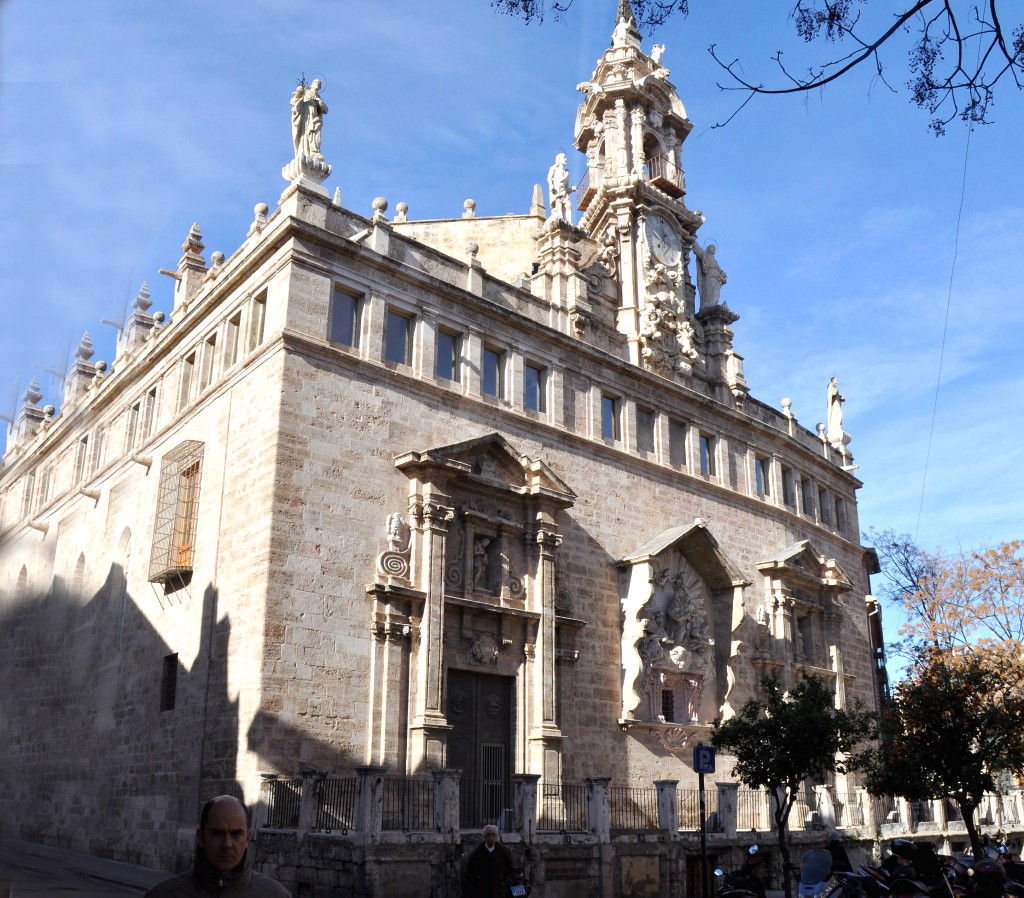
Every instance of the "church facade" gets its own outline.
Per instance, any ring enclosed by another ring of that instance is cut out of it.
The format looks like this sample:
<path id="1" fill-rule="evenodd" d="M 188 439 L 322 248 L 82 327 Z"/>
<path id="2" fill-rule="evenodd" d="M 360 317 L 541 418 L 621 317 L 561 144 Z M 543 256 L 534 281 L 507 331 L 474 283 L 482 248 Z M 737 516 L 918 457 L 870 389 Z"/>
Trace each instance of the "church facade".
<path id="1" fill-rule="evenodd" d="M 687 206 L 683 146 L 692 126 L 656 47 L 647 54 L 624 0 L 612 40 L 582 92 L 574 142 L 588 164 L 573 210 L 564 158 L 556 159 L 528 214 L 446 220 L 416 221 L 379 199 L 369 219 L 341 207 L 323 185 L 331 173 L 319 139 L 325 108 L 313 84 L 293 96 L 295 152 L 277 210 L 258 206 L 246 240 L 229 258 L 204 256 L 201 229 L 193 225 L 175 271 L 174 308 L 166 320 L 140 291 L 109 367 L 94 363 L 87 338 L 75 354 L 59 414 L 33 385 L 13 424 L 0 478 L 0 711 L 8 729 L 0 775 L 7 833 L 153 864 L 168 863 L 204 797 L 231 790 L 255 802 L 264 774 L 344 776 L 369 763 L 409 777 L 458 768 L 464 781 L 508 785 L 514 773 L 536 774 L 544 786 L 609 776 L 614 786 L 649 786 L 654 779 L 693 783 L 692 748 L 774 674 L 788 686 L 804 671 L 827 679 L 840 706 L 878 704 L 878 633 L 869 620 L 868 554 L 859 542 L 855 477 L 837 388 L 817 433 L 750 395 L 715 248 L 698 240 L 703 216 Z"/>

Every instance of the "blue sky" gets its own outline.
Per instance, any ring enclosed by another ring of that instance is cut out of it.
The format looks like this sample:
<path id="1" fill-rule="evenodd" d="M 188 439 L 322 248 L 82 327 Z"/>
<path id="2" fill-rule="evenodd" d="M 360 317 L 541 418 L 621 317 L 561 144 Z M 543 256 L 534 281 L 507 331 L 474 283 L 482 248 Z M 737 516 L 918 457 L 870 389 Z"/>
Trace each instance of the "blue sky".
<path id="1" fill-rule="evenodd" d="M 574 183 L 583 171 L 583 158 L 571 148 L 578 83 L 587 79 L 610 37 L 617 0 L 577 0 L 565 22 L 531 26 L 494 14 L 486 0 L 351 2 L 344 0 L 143 3 L 124 0 L 0 0 L 0 241 L 0 411 L 11 412 L 16 379 L 40 378 L 46 402 L 59 402 L 57 382 L 42 369 L 62 365 L 85 329 L 93 335 L 99 358 L 111 361 L 114 333 L 100 318 L 120 318 L 143 280 L 149 283 L 157 308 L 169 310 L 172 283 L 156 269 L 175 266 L 192 221 L 199 222 L 208 250 L 230 254 L 243 239 L 257 202 L 275 203 L 285 185 L 279 171 L 292 155 L 288 99 L 299 75 L 322 78 L 326 103 L 323 146 L 345 206 L 368 216 L 377 195 L 410 204 L 410 218 L 457 217 L 470 196 L 481 215 L 526 211 L 556 152 L 567 151 Z M 971 134 L 958 248 L 955 240 L 968 132 L 956 125 L 940 140 L 927 132 L 927 117 L 864 70 L 813 96 L 755 99 L 724 129 L 710 126 L 729 117 L 741 98 L 716 87 L 723 75 L 706 52 L 711 42 L 753 77 L 772 75 L 771 55 L 781 47 L 795 65 L 802 51 L 787 29 L 788 2 L 691 0 L 692 14 L 644 37 L 668 45 L 664 59 L 695 128 L 683 148 L 690 206 L 708 217 L 700 239 L 715 241 L 729 279 L 721 297 L 742 316 L 733 328 L 753 394 L 775 407 L 788 395 L 799 422 L 811 428 L 825 416 L 825 386 L 834 373 L 846 398 L 845 423 L 864 486 L 860 493 L 860 524 L 911 532 L 925 548 L 955 551 L 1024 536 L 1024 454 L 1016 404 L 1024 393 L 1019 344 L 1024 333 L 1024 180 L 1020 176 L 1024 99 L 1010 86 L 998 91 L 993 124 Z M 887 54 L 893 85 L 906 81 L 902 49 Z M 940 390 L 936 386 L 951 275 L 952 289 Z M 926 483 L 921 493 L 933 405 L 937 412 Z"/>

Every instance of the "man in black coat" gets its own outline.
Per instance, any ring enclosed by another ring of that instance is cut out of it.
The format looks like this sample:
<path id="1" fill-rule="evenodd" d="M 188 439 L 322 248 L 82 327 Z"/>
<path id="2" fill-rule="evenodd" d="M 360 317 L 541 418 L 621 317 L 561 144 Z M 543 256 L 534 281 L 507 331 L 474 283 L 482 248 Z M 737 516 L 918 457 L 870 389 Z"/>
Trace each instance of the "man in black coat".
<path id="1" fill-rule="evenodd" d="M 510 851 L 500 840 L 500 834 L 497 826 L 489 825 L 483 828 L 483 843 L 470 853 L 463 874 L 463 898 L 506 898 L 506 892 L 513 873 L 513 865 Z"/>

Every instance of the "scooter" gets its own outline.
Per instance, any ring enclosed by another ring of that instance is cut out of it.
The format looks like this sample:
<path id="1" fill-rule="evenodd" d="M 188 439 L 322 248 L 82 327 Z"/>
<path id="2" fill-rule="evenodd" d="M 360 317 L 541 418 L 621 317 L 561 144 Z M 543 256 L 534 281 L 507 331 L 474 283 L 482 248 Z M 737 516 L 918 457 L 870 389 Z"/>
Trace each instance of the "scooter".
<path id="1" fill-rule="evenodd" d="M 759 850 L 757 845 L 752 845 L 748 850 L 749 860 L 738 870 L 726 873 L 720 868 L 714 870 L 715 877 L 721 880 L 717 893 L 718 898 L 765 898 L 765 888 L 760 879 L 754 871 L 754 867 L 761 859 L 755 860 Z"/>
<path id="2" fill-rule="evenodd" d="M 829 850 L 823 849 L 815 849 L 805 852 L 801 866 L 798 893 L 799 898 L 819 898 L 829 891 L 832 878 L 833 857 Z"/>

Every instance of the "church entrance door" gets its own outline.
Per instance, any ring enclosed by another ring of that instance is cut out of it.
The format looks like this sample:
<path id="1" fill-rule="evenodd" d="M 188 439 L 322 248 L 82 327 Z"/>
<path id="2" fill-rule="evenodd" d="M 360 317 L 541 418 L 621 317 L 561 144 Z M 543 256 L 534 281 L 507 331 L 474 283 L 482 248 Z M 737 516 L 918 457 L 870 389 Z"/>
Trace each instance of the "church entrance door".
<path id="1" fill-rule="evenodd" d="M 479 828 L 486 824 L 495 824 L 503 829 L 511 828 L 512 805 L 511 796 L 512 735 L 514 718 L 513 692 L 513 678 L 448 669 L 447 720 L 453 728 L 448 740 L 448 766 L 462 771 L 460 783 L 460 825 L 464 828 Z"/>

